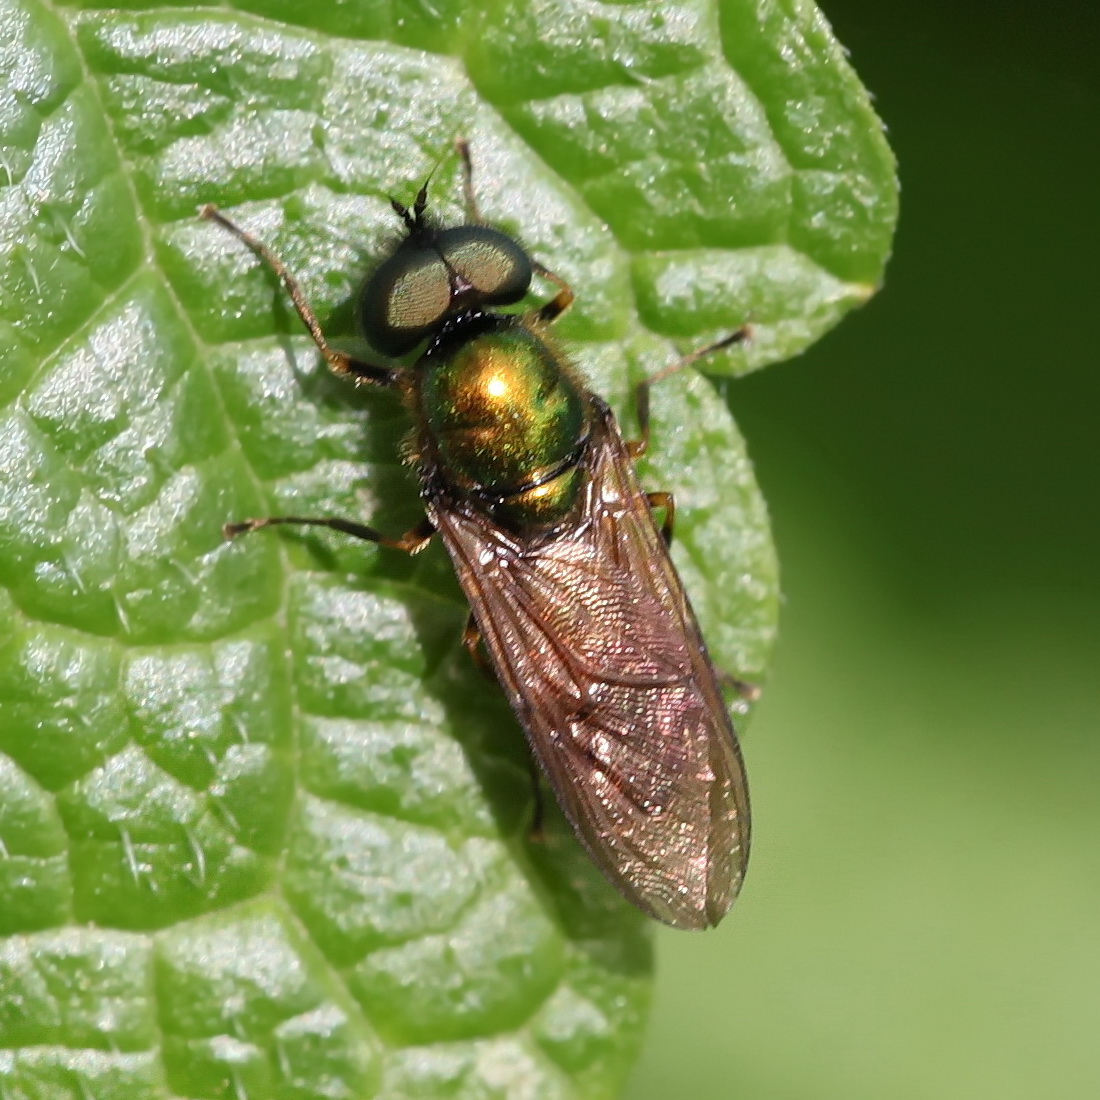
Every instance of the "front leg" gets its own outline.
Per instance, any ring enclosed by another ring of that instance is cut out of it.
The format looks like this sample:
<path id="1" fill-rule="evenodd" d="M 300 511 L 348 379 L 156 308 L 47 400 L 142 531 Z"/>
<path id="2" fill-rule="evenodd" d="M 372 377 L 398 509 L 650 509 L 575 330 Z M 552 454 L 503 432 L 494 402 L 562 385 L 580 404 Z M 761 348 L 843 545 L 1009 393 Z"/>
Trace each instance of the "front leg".
<path id="1" fill-rule="evenodd" d="M 338 374 L 352 377 L 356 380 L 384 386 L 392 386 L 397 384 L 403 372 L 398 368 L 391 368 L 365 362 L 331 347 L 311 306 L 297 281 L 282 261 L 269 247 L 225 216 L 211 203 L 200 210 L 201 217 L 214 221 L 231 232 L 260 257 L 279 279 L 318 349 L 331 369 Z"/>

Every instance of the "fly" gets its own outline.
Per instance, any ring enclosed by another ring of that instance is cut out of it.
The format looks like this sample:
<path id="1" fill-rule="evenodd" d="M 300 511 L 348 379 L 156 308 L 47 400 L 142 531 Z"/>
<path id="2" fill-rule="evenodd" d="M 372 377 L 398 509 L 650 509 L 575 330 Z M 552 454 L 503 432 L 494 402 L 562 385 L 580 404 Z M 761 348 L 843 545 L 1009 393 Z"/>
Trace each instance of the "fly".
<path id="1" fill-rule="evenodd" d="M 478 662 L 489 666 L 505 693 L 567 819 L 599 868 L 630 902 L 654 918 L 683 929 L 703 929 L 722 920 L 741 886 L 750 848 L 749 792 L 737 739 L 696 619 L 668 551 L 675 511 L 672 494 L 644 492 L 633 463 L 648 448 L 649 384 L 749 334 L 746 328 L 687 356 L 638 388 L 641 440 L 626 442 L 607 403 L 591 392 L 558 347 L 549 328 L 575 299 L 571 288 L 477 211 L 468 146 L 460 141 L 468 222 L 442 227 L 426 214 L 428 183 L 419 190 L 411 209 L 392 200 L 406 233 L 368 280 L 359 302 L 363 336 L 388 358 L 420 351 L 413 366 L 378 366 L 332 348 L 294 277 L 274 253 L 210 205 L 201 213 L 234 233 L 276 272 L 325 361 L 339 375 L 397 390 L 414 423 L 410 460 L 418 473 L 426 516 L 420 524 L 395 539 L 351 519 L 280 516 L 226 524 L 227 538 L 282 523 L 322 526 L 390 548 L 417 553 L 439 532 L 471 609 L 463 641 Z M 557 287 L 552 300 L 520 314 L 498 311 L 525 298 L 535 274 Z"/>

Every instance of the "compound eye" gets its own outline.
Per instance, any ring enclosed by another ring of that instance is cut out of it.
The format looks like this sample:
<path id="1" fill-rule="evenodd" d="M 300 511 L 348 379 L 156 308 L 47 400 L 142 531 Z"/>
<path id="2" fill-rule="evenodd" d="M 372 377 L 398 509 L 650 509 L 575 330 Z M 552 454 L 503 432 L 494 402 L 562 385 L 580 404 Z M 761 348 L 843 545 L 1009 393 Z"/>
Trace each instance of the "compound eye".
<path id="1" fill-rule="evenodd" d="M 410 351 L 437 328 L 450 309 L 452 299 L 449 273 L 435 248 L 401 248 L 379 266 L 364 288 L 361 298 L 360 313 L 363 334 L 378 351 L 389 356 L 400 356 Z"/>
<path id="2" fill-rule="evenodd" d="M 520 245 L 501 231 L 484 226 L 464 225 L 444 230 L 438 235 L 436 246 L 448 265 L 480 294 L 486 304 L 510 304 L 520 300 L 527 293 L 532 277 L 531 262 Z"/>

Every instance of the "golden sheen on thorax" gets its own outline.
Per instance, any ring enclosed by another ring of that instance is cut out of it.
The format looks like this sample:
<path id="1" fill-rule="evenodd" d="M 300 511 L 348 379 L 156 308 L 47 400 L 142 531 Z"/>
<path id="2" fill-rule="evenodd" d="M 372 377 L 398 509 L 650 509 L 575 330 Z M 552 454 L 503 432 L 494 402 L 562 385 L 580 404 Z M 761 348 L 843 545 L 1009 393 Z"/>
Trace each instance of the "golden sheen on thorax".
<path id="1" fill-rule="evenodd" d="M 506 323 L 493 325 L 432 368 L 423 381 L 423 411 L 429 436 L 448 468 L 465 487 L 505 495 L 538 483 L 573 455 L 587 432 L 585 400 L 552 351 L 530 327 Z"/>

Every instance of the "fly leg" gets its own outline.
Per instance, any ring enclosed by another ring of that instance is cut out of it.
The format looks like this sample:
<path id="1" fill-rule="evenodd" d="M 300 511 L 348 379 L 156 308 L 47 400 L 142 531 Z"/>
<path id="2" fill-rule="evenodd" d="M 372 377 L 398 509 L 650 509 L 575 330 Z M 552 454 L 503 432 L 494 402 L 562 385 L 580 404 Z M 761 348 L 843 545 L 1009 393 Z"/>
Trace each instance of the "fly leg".
<path id="1" fill-rule="evenodd" d="M 638 383 L 635 392 L 637 418 L 641 439 L 626 443 L 632 457 L 637 458 L 642 457 L 648 450 L 650 439 L 650 390 L 654 385 L 711 354 L 725 348 L 750 339 L 752 334 L 751 326 L 745 325 L 720 340 L 689 353 L 680 359 Z"/>
<path id="2" fill-rule="evenodd" d="M 386 386 L 394 386 L 402 374 L 401 370 L 368 363 L 333 348 L 329 344 L 315 314 L 299 284 L 279 257 L 266 245 L 230 220 L 213 205 L 208 203 L 200 212 L 201 217 L 214 221 L 232 233 L 254 252 L 277 276 L 318 349 L 328 365 L 336 374 L 351 377 L 356 381 Z"/>
<path id="3" fill-rule="evenodd" d="M 746 703 L 752 704 L 758 701 L 763 693 L 759 685 L 740 678 L 724 670 L 717 670 L 721 686 L 734 692 Z"/>
<path id="4" fill-rule="evenodd" d="M 495 683 L 499 682 L 495 672 L 487 657 L 481 644 L 482 636 L 475 617 L 472 610 L 468 616 L 463 632 L 462 642 L 474 664 L 483 675 Z"/>
<path id="5" fill-rule="evenodd" d="M 665 514 L 660 530 L 666 546 L 671 545 L 675 513 L 675 499 L 672 493 L 665 492 L 652 492 L 646 494 L 650 509 L 663 509 Z M 758 685 L 723 670 L 716 669 L 721 686 L 735 693 L 747 703 L 754 703 L 758 701 L 762 693 L 761 689 Z"/>
<path id="6" fill-rule="evenodd" d="M 208 204 L 201 209 L 200 216 L 215 222 L 231 232 L 255 253 L 277 276 L 319 351 L 331 369 L 337 374 L 352 378 L 356 381 L 392 387 L 400 382 L 402 370 L 368 363 L 331 347 L 313 310 L 299 284 L 280 258 L 265 244 L 222 214 L 214 205 Z M 426 518 L 416 527 L 398 538 L 386 537 L 374 529 L 352 521 L 335 518 L 315 518 L 291 516 L 261 518 L 226 524 L 222 529 L 226 538 L 234 538 L 263 527 L 279 525 L 299 525 L 324 527 L 388 547 L 416 554 L 427 542 L 436 529 Z"/>
<path id="7" fill-rule="evenodd" d="M 555 284 L 558 288 L 558 292 L 552 300 L 541 307 L 537 312 L 538 319 L 544 323 L 552 323 L 571 305 L 575 298 L 574 292 L 564 279 L 548 269 L 537 261 L 532 259 L 531 263 L 534 270 L 538 275 Z"/>
<path id="8" fill-rule="evenodd" d="M 558 288 L 558 292 L 552 300 L 537 310 L 535 315 L 542 323 L 550 323 L 557 319 L 571 305 L 575 298 L 574 293 L 566 281 L 533 258 L 529 258 L 532 268 L 536 274 L 552 283 Z M 488 224 L 480 211 L 473 188 L 473 174 L 472 161 L 469 144 L 465 139 L 459 138 L 456 142 L 456 149 L 462 161 L 464 197 L 469 220 L 475 224 L 484 225 Z"/>
<path id="9" fill-rule="evenodd" d="M 473 662 L 484 675 L 496 683 L 500 682 L 481 645 L 482 635 L 473 612 L 470 612 L 463 633 L 462 642 Z M 529 838 L 535 840 L 542 840 L 544 810 L 539 770 L 532 753 L 528 750 L 528 763 L 531 779 L 533 802 L 533 810 Z"/>
<path id="10" fill-rule="evenodd" d="M 635 388 L 636 405 L 640 439 L 626 443 L 630 456 L 638 459 L 647 452 L 651 438 L 650 393 L 652 386 L 714 352 L 750 339 L 752 334 L 751 326 L 745 325 L 722 339 L 692 352 L 654 374 L 643 379 Z M 675 498 L 668 492 L 647 493 L 648 505 L 653 509 L 662 508 L 666 514 L 660 530 L 667 546 L 671 544 L 675 514 Z M 761 696 L 760 686 L 723 670 L 717 670 L 720 684 L 735 693 L 747 703 L 755 703 Z"/>
<path id="11" fill-rule="evenodd" d="M 464 199 L 469 220 L 475 224 L 486 225 L 487 223 L 479 208 L 473 188 L 473 176 L 472 159 L 468 141 L 464 138 L 458 138 L 454 144 L 462 163 Z"/>
<path id="12" fill-rule="evenodd" d="M 389 537 L 368 526 L 338 518 L 315 518 L 292 516 L 279 516 L 250 519 L 236 523 L 225 524 L 223 534 L 229 540 L 262 528 L 279 525 L 293 525 L 323 527 L 374 543 L 380 546 L 415 554 L 427 545 L 435 531 L 435 525 L 426 517 L 416 526 L 397 538 Z"/>
<path id="13" fill-rule="evenodd" d="M 661 533 L 666 546 L 670 546 L 672 541 L 675 515 L 675 498 L 671 492 L 651 492 L 646 494 L 650 509 L 662 509 L 664 513 L 664 518 L 661 528 Z"/>

